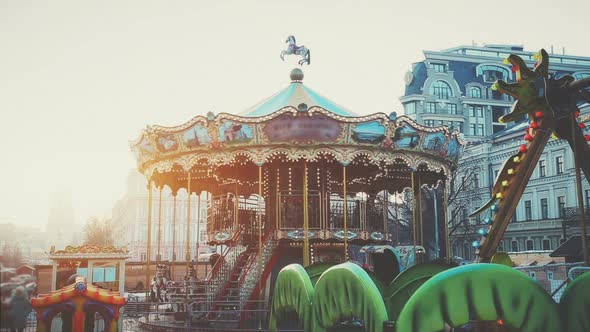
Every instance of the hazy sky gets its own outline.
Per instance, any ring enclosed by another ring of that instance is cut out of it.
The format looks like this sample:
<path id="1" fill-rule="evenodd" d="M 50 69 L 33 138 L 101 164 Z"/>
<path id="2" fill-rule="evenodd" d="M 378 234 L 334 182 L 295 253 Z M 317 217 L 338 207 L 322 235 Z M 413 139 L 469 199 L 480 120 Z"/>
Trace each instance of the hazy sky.
<path id="1" fill-rule="evenodd" d="M 568 1 L 342 1 L 243 1 L 146 1 L 54 1 L 0 0 L 0 185 L 0 221 L 45 227 L 52 194 L 64 192 L 72 194 L 77 221 L 82 222 L 92 215 L 109 215 L 113 203 L 124 194 L 126 175 L 136 165 L 129 149 L 129 141 L 135 139 L 146 124 L 177 125 L 208 111 L 237 113 L 287 86 L 289 72 L 296 62 L 295 57 L 283 62 L 278 58 L 286 37 L 291 34 L 311 50 L 312 65 L 304 68 L 306 85 L 357 113 L 402 111 L 398 99 L 403 93 L 403 76 L 413 63 L 423 59 L 422 50 L 438 50 L 471 43 L 523 44 L 527 50 L 565 46 L 567 54 L 590 56 L 590 43 L 588 39 L 590 2 L 586 0 Z"/>

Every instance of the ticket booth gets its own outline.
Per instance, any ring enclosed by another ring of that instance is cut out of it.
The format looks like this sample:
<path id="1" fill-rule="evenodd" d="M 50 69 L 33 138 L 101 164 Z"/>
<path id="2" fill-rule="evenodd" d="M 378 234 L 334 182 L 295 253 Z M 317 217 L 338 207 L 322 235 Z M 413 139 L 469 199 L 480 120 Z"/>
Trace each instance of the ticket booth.
<path id="1" fill-rule="evenodd" d="M 51 289 L 53 291 L 60 289 L 66 286 L 69 278 L 75 274 L 86 278 L 88 283 L 97 287 L 111 291 L 117 291 L 121 294 L 124 294 L 125 275 L 125 261 L 130 257 L 126 248 L 118 248 L 111 246 L 82 245 L 77 247 L 69 246 L 62 250 L 56 250 L 52 248 L 49 257 L 53 262 Z"/>

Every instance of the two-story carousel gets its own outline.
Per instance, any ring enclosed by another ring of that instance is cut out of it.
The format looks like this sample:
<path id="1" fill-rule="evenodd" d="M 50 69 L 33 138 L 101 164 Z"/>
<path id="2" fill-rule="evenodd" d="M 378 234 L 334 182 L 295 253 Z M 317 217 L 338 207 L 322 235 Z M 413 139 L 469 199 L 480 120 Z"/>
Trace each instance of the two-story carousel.
<path id="1" fill-rule="evenodd" d="M 403 256 L 417 253 L 416 246 L 441 259 L 449 257 L 445 202 L 442 198 L 434 209 L 439 210 L 434 221 L 422 215 L 426 209 L 420 187 L 444 185 L 447 176 L 456 163 L 462 144 L 457 132 L 450 133 L 446 127 L 424 127 L 405 117 L 381 113 L 358 115 L 323 97 L 303 84 L 303 71 L 294 68 L 290 75 L 291 82 L 288 87 L 260 103 L 236 115 L 224 113 L 196 117 L 176 127 L 148 126 L 132 146 L 136 156 L 139 170 L 149 179 L 149 188 L 169 186 L 174 194 L 182 189 L 192 193 L 208 192 L 208 224 L 209 244 L 223 246 L 222 258 L 209 276 L 207 300 L 211 303 L 206 310 L 213 310 L 215 301 L 229 301 L 234 294 L 242 309 L 252 300 L 269 298 L 268 287 L 280 269 L 291 262 L 308 266 L 316 263 L 349 261 L 357 248 L 389 244 L 406 246 L 398 250 L 394 264 L 401 265 Z M 392 206 L 400 196 L 413 197 L 413 208 L 407 224 L 392 223 Z M 190 225 L 191 208 L 189 204 L 186 222 Z M 191 249 L 187 244 L 187 273 Z"/>

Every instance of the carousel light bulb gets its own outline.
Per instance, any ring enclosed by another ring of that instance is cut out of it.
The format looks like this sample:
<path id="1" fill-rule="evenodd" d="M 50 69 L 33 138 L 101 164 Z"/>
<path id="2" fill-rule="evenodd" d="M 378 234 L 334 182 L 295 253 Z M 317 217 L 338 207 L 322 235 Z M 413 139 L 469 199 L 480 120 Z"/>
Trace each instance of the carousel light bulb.
<path id="1" fill-rule="evenodd" d="M 492 212 L 496 212 L 498 210 L 498 206 L 496 205 L 492 205 L 490 209 L 491 209 Z"/>
<path id="2" fill-rule="evenodd" d="M 473 247 L 476 249 L 482 248 L 481 247 L 481 243 L 478 241 L 473 241 L 472 246 Z"/>
<path id="3" fill-rule="evenodd" d="M 479 234 L 484 237 L 486 237 L 488 234 L 488 230 L 486 228 L 482 228 L 478 230 L 478 234 Z"/>
<path id="4" fill-rule="evenodd" d="M 486 217 L 484 220 L 484 223 L 489 225 L 490 224 L 492 223 L 492 219 L 490 217 Z"/>

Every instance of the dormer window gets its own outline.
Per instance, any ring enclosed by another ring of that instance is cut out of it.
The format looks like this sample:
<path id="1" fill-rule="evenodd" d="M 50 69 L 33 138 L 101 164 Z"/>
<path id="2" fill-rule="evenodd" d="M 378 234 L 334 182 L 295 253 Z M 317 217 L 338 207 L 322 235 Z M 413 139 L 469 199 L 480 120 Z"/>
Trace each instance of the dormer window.
<path id="1" fill-rule="evenodd" d="M 445 73 L 447 72 L 447 68 L 446 64 L 434 63 L 430 63 L 430 68 L 436 72 L 441 73 Z"/>
<path id="2" fill-rule="evenodd" d="M 477 87 L 470 87 L 468 90 L 468 94 L 467 92 L 468 97 L 473 98 L 480 98 L 482 97 L 482 93 L 481 88 Z"/>
<path id="3" fill-rule="evenodd" d="M 444 81 L 440 80 L 439 80 L 435 82 L 430 86 L 430 94 L 437 97 L 439 99 L 450 99 L 448 98 L 452 96 L 452 91 L 450 85 Z"/>
<path id="4" fill-rule="evenodd" d="M 498 80 L 503 80 L 507 81 L 512 79 L 512 72 L 506 67 L 501 65 L 493 64 L 481 64 L 476 67 L 476 76 L 482 76 L 483 80 L 487 83 L 492 83 Z"/>

